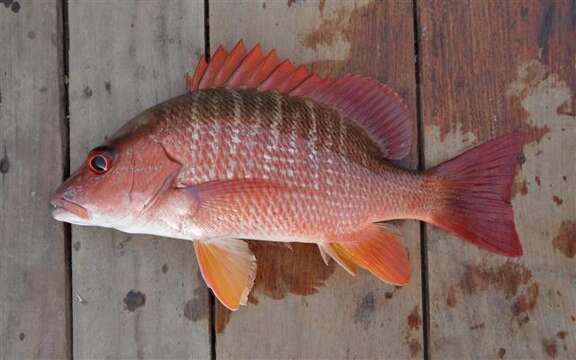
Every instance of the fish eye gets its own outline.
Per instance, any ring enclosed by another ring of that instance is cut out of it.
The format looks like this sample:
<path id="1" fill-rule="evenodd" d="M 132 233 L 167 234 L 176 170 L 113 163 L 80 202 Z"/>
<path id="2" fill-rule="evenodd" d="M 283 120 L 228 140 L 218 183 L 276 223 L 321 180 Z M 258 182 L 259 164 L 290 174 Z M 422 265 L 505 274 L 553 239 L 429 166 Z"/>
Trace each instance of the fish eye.
<path id="1" fill-rule="evenodd" d="M 90 157 L 90 158 L 88 162 L 89 167 L 94 173 L 99 174 L 103 174 L 109 170 L 111 165 L 112 159 L 103 154 L 95 154 Z"/>

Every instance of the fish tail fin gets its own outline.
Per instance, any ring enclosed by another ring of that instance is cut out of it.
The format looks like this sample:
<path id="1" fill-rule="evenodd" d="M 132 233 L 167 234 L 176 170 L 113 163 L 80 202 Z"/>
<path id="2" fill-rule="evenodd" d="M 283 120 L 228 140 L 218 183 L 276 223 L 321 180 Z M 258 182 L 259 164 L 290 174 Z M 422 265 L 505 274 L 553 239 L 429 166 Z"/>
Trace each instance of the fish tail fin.
<path id="1" fill-rule="evenodd" d="M 512 133 L 495 139 L 472 149 L 432 169 L 427 172 L 440 198 L 440 206 L 423 220 L 446 230 L 486 250 L 505 256 L 520 256 L 524 253 L 515 228 L 513 210 L 511 204 L 511 191 L 518 156 L 522 147 L 522 134 Z"/>

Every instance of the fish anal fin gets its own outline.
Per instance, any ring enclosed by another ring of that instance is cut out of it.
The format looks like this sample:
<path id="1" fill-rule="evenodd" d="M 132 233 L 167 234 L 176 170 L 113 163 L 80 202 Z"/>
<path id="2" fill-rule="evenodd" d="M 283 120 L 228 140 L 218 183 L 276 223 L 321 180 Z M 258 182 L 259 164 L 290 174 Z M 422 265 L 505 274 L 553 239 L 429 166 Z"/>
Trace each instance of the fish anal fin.
<path id="1" fill-rule="evenodd" d="M 257 268 L 256 259 L 245 241 L 233 239 L 220 239 L 216 240 L 194 240 L 194 247 L 202 275 L 206 283 L 213 291 L 215 295 L 224 306 L 233 311 L 246 304 L 249 293 L 253 286 Z"/>
<path id="2" fill-rule="evenodd" d="M 357 231 L 349 234 L 343 234 L 330 237 L 330 242 L 322 245 L 329 250 L 327 252 L 334 259 L 342 265 L 342 263 L 347 265 L 351 264 L 364 268 L 383 281 L 395 285 L 406 285 L 410 279 L 410 264 L 408 254 L 406 249 L 402 243 L 400 234 L 392 227 L 384 225 L 369 224 Z"/>
<path id="3" fill-rule="evenodd" d="M 326 265 L 328 265 L 328 256 L 331 258 L 350 274 L 353 276 L 355 276 L 357 272 L 357 267 L 356 263 L 352 261 L 349 257 L 343 256 L 336 250 L 332 243 L 322 243 L 317 245 L 320 249 L 321 255 Z"/>

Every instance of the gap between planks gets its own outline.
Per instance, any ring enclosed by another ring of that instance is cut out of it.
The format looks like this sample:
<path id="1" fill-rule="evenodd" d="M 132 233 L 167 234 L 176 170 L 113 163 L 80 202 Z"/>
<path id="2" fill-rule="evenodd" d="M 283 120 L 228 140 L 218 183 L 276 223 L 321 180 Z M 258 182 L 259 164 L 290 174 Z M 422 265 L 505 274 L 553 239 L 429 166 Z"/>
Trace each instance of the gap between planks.
<path id="1" fill-rule="evenodd" d="M 216 338 L 217 340 L 216 331 L 216 300 L 214 295 L 210 289 L 208 290 L 209 302 L 208 301 L 209 307 L 210 347 L 210 352 L 211 360 L 216 360 L 217 356 L 216 349 Z M 209 4 L 210 0 L 204 0 L 204 40 L 205 54 L 204 54 L 206 61 L 210 61 L 211 50 L 210 47 L 210 17 Z"/>
<path id="2" fill-rule="evenodd" d="M 417 133 L 418 155 L 418 168 L 421 172 L 425 170 L 425 166 L 424 127 L 422 109 L 421 67 L 422 55 L 420 46 L 421 36 L 421 31 L 418 7 L 419 1 L 413 0 L 412 6 L 413 8 L 414 40 L 415 70 L 416 92 L 416 115 Z M 428 247 L 426 225 L 424 222 L 419 222 L 420 235 L 421 265 L 422 310 L 423 352 L 423 359 L 430 360 L 430 314 L 428 274 L 428 258 L 427 253 Z"/>
<path id="3" fill-rule="evenodd" d="M 61 126 L 62 145 L 64 148 L 62 152 L 64 157 L 63 162 L 63 177 L 62 181 L 64 181 L 70 176 L 70 129 L 69 116 L 70 112 L 69 99 L 69 33 L 68 10 L 68 0 L 63 0 L 57 3 L 59 7 L 58 12 L 59 30 L 62 61 L 62 72 L 60 78 L 62 91 Z M 66 265 L 66 277 L 65 281 L 66 293 L 66 335 L 68 343 L 68 358 L 73 359 L 74 340 L 73 333 L 73 320 L 74 316 L 73 311 L 72 254 L 72 242 L 71 225 L 67 223 L 62 223 L 64 234 L 64 254 Z"/>

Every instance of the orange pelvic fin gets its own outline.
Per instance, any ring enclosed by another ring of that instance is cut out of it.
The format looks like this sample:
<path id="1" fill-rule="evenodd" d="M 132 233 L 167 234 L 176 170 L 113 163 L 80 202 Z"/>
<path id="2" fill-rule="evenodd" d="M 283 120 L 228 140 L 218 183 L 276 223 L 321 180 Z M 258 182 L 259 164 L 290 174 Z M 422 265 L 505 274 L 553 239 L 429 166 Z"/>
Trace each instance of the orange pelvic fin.
<path id="1" fill-rule="evenodd" d="M 248 295 L 253 285 L 256 273 L 256 259 L 245 241 L 233 239 L 220 239 L 216 240 L 201 241 L 199 240 L 194 241 L 194 247 L 203 278 L 223 305 L 233 311 L 238 309 L 240 305 L 246 305 Z"/>
<path id="2" fill-rule="evenodd" d="M 325 243 L 321 245 L 330 256 L 350 273 L 355 274 L 356 266 L 364 268 L 383 281 L 395 285 L 406 285 L 410 279 L 410 264 L 407 251 L 401 241 L 401 235 L 393 226 L 370 224 L 351 234 L 340 235 L 331 238 L 329 243 Z"/>
<path id="3" fill-rule="evenodd" d="M 286 95 L 306 97 L 335 110 L 364 129 L 379 146 L 383 157 L 389 159 L 401 159 L 409 153 L 412 142 L 414 123 L 407 107 L 398 94 L 389 87 L 371 78 L 349 74 L 336 80 L 322 79 L 317 75 L 308 71 L 305 66 L 295 66 L 288 60 L 279 60 L 275 49 L 264 56 L 259 44 L 246 53 L 242 39 L 229 54 L 220 46 L 207 65 L 204 57 L 200 60 L 193 75 L 186 79 L 190 91 L 216 87 L 257 89 L 261 91 L 270 91 L 274 90 Z"/>

